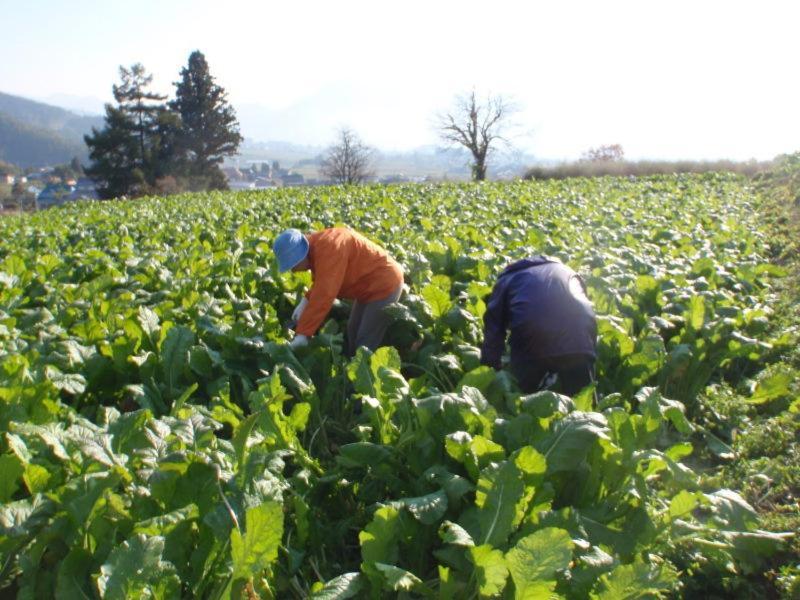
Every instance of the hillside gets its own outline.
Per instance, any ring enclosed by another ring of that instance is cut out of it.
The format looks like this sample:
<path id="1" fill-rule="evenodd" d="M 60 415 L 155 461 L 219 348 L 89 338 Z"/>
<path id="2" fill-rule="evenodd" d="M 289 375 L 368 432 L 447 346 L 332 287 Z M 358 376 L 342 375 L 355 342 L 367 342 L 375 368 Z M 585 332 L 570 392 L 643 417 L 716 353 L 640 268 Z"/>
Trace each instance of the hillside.
<path id="1" fill-rule="evenodd" d="M 86 156 L 86 148 L 84 144 L 74 139 L 69 140 L 52 130 L 30 126 L 0 113 L 0 159 L 22 167 L 38 167 L 67 162 L 76 155 L 83 160 Z"/>
<path id="2" fill-rule="evenodd" d="M 83 139 L 83 135 L 90 132 L 92 127 L 102 127 L 103 119 L 99 116 L 93 117 L 81 116 L 64 109 L 0 92 L 0 159 L 25 167 L 36 167 L 66 162 L 75 156 L 86 159 L 86 149 Z"/>

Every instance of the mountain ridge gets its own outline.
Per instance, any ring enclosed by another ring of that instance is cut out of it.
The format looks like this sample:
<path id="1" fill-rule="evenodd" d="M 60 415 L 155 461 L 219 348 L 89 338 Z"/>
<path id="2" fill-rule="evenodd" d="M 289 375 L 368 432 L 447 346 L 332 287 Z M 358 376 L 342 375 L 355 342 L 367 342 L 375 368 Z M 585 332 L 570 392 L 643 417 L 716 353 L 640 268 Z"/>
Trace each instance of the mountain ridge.
<path id="1" fill-rule="evenodd" d="M 56 106 L 14 95 L 0 92 L 0 159 L 25 168 L 34 168 L 69 162 L 74 156 L 85 161 L 88 157 L 88 151 L 82 136 L 90 133 L 93 127 L 102 127 L 104 120 L 102 116 L 84 116 Z"/>

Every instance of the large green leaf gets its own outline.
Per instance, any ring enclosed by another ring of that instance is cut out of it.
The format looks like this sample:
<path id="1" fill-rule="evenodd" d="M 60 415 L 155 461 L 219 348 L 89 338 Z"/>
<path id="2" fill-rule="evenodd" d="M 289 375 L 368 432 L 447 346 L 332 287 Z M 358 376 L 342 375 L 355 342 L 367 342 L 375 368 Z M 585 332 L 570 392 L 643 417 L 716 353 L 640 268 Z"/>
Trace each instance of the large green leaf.
<path id="1" fill-rule="evenodd" d="M 646 563 L 637 558 L 634 563 L 617 566 L 611 573 L 602 575 L 591 596 L 593 600 L 634 600 L 642 598 L 659 598 L 668 597 L 676 590 L 678 582 L 678 575 L 674 568 L 668 563 L 660 561 L 656 563 Z"/>
<path id="2" fill-rule="evenodd" d="M 160 360 L 163 377 L 168 389 L 174 394 L 188 366 L 189 351 L 195 341 L 194 333 L 185 326 L 174 326 L 168 331 L 160 349 Z"/>
<path id="3" fill-rule="evenodd" d="M 537 444 L 537 448 L 545 457 L 548 467 L 548 472 L 555 473 L 573 471 L 577 469 L 585 459 L 589 451 L 598 440 L 603 439 L 608 440 L 609 431 L 605 417 L 600 413 L 575 411 L 554 422 L 549 435 Z"/>
<path id="4" fill-rule="evenodd" d="M 101 598 L 111 600 L 149 597 L 163 599 L 180 597 L 180 581 L 172 564 L 163 560 L 164 538 L 160 536 L 149 537 L 139 533 L 111 551 L 106 562 L 102 566 L 96 580 L 97 590 Z"/>
<path id="5" fill-rule="evenodd" d="M 450 521 L 444 521 L 439 529 L 439 535 L 442 541 L 447 544 L 452 544 L 458 546 L 471 547 L 475 545 L 473 540 L 469 533 L 464 528 L 457 524 Z"/>
<path id="6" fill-rule="evenodd" d="M 400 531 L 399 514 L 398 509 L 386 506 L 378 509 L 370 523 L 359 534 L 359 539 L 363 561 L 372 563 L 381 562 L 389 564 L 396 562 L 398 555 L 398 544 Z"/>
<path id="7" fill-rule="evenodd" d="M 255 578 L 276 559 L 283 534 L 284 525 L 283 520 L 283 506 L 277 502 L 268 501 L 260 505 L 250 508 L 246 511 L 244 535 L 235 527 L 230 534 L 231 556 L 233 571 L 232 580 Z"/>
<path id="8" fill-rule="evenodd" d="M 9 454 L 0 455 L 0 473 L 2 473 L 2 479 L 0 479 L 0 503 L 5 503 L 9 501 L 19 487 L 18 482 L 25 469 L 21 461 L 17 456 Z"/>
<path id="9" fill-rule="evenodd" d="M 396 349 L 391 347 L 380 347 L 373 353 L 363 347 L 358 349 L 356 355 L 347 367 L 347 373 L 355 388 L 358 393 L 376 398 L 381 401 L 387 401 L 396 400 L 404 396 L 408 391 L 408 384 L 399 372 L 401 367 L 401 361 Z"/>
<path id="10" fill-rule="evenodd" d="M 422 523 L 428 525 L 433 525 L 437 523 L 442 519 L 448 508 L 448 502 L 445 490 L 437 490 L 439 491 L 419 497 L 402 499 L 402 503 L 411 514 Z"/>
<path id="11" fill-rule="evenodd" d="M 556 572 L 567 568 L 572 558 L 573 543 L 567 531 L 558 528 L 548 527 L 535 532 L 519 540 L 515 546 L 506 553 L 505 559 L 515 587 L 515 598 L 521 599 L 530 598 L 548 597 L 554 588 Z"/>
<path id="12" fill-rule="evenodd" d="M 524 501 L 526 494 L 525 484 L 520 470 L 512 461 L 504 461 L 499 465 L 487 467 L 481 473 L 476 492 L 476 504 L 479 509 L 478 518 L 481 530 L 480 543 L 498 547 L 504 546 L 509 536 L 521 521 L 524 515 L 524 506 L 518 506 Z"/>
<path id="13" fill-rule="evenodd" d="M 384 577 L 386 581 L 386 589 L 397 592 L 404 591 L 408 592 L 422 585 L 422 581 L 415 575 L 409 571 L 393 565 L 389 565 L 382 563 L 375 563 L 375 567 Z"/>
<path id="14" fill-rule="evenodd" d="M 452 304 L 449 293 L 438 286 L 430 284 L 423 287 L 420 293 L 430 308 L 432 316 L 437 319 L 445 315 L 449 310 Z"/>
<path id="15" fill-rule="evenodd" d="M 791 394 L 791 386 L 795 379 L 795 377 L 791 371 L 785 370 L 780 370 L 772 373 L 758 380 L 753 393 L 747 401 L 752 404 L 762 404 Z"/>
<path id="16" fill-rule="evenodd" d="M 494 597 L 501 593 L 504 589 L 509 572 L 502 552 L 486 544 L 480 546 L 470 547 L 468 551 L 470 559 L 474 565 L 476 579 L 480 593 L 484 597 Z"/>
<path id="17" fill-rule="evenodd" d="M 329 581 L 320 589 L 315 592 L 311 595 L 312 600 L 344 600 L 356 596 L 362 588 L 360 573 L 351 572 L 343 574 L 334 578 Z"/>

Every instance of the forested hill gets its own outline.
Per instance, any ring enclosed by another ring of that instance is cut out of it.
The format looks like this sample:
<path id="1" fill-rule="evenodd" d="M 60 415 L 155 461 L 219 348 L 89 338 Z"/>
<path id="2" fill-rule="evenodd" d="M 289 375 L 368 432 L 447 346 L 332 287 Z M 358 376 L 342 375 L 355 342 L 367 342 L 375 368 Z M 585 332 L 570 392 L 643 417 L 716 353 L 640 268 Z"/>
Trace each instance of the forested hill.
<path id="1" fill-rule="evenodd" d="M 85 159 L 87 151 L 83 139 L 83 135 L 90 132 L 92 127 L 102 127 L 103 119 L 99 116 L 82 116 L 64 109 L 0 92 L 0 159 L 24 167 L 35 167 L 67 162 L 74 156 Z"/>

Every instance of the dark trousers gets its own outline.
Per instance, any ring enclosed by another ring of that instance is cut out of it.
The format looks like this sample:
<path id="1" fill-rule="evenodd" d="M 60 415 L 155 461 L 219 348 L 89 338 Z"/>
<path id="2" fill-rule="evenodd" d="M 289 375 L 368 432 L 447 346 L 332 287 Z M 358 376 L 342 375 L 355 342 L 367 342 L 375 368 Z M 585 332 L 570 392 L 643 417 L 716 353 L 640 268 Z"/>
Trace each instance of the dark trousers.
<path id="1" fill-rule="evenodd" d="M 556 374 L 561 392 L 572 397 L 594 381 L 594 357 L 578 354 L 522 361 L 512 362 L 511 369 L 524 393 L 532 393 L 543 389 L 549 374 Z"/>
<path id="2" fill-rule="evenodd" d="M 347 326 L 347 346 L 348 356 L 354 356 L 358 347 L 364 346 L 373 351 L 379 347 L 391 322 L 391 318 L 384 313 L 383 309 L 398 300 L 402 292 L 402 284 L 387 297 L 383 299 L 365 303 L 355 301 L 352 306 Z"/>

